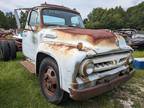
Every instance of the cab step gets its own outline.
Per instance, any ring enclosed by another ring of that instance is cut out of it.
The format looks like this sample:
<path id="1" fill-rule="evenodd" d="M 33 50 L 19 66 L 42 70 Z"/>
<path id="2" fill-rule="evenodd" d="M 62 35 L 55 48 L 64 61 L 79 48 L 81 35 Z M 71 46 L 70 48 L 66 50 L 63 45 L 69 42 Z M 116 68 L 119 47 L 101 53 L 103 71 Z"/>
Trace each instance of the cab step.
<path id="1" fill-rule="evenodd" d="M 28 60 L 25 60 L 20 62 L 22 65 L 23 66 L 30 72 L 30 73 L 35 74 L 36 70 L 35 72 L 35 66 L 33 62 L 32 64 L 32 62 Z"/>

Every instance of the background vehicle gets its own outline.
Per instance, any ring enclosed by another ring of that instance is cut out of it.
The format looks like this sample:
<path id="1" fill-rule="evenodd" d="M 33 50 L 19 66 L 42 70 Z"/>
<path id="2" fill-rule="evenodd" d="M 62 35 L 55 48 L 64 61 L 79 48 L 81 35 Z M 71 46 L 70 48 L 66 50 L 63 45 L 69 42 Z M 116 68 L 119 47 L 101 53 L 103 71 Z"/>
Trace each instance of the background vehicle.
<path id="1" fill-rule="evenodd" d="M 119 35 L 114 34 L 108 30 L 97 30 L 85 29 L 79 12 L 76 11 L 63 6 L 47 4 L 46 3 L 39 6 L 34 7 L 29 10 L 28 16 L 25 28 L 22 33 L 23 40 L 22 45 L 23 54 L 26 56 L 27 60 L 21 63 L 30 71 L 38 75 L 39 77 L 40 85 L 43 95 L 51 102 L 57 104 L 61 102 L 66 98 L 67 94 L 72 98 L 76 100 L 81 100 L 89 98 L 94 96 L 99 95 L 117 86 L 121 83 L 130 79 L 133 73 L 132 64 L 133 57 L 132 56 L 132 48 L 127 45 L 123 37 Z M 17 11 L 22 9 L 16 9 L 15 13 L 18 29 L 21 29 Z"/>
<path id="2" fill-rule="evenodd" d="M 140 48 L 144 47 L 144 32 L 141 32 L 134 29 L 122 29 L 115 31 L 117 32 L 124 37 L 128 45 L 129 45 L 134 48 Z"/>
<path id="3" fill-rule="evenodd" d="M 12 60 L 16 58 L 16 53 L 17 51 L 21 51 L 22 47 L 21 42 L 22 42 L 22 38 L 21 38 L 16 35 L 15 34 L 14 30 L 8 30 L 0 29 L 0 60 L 9 61 L 7 60 Z"/>
<path id="4" fill-rule="evenodd" d="M 144 46 L 144 33 L 143 32 L 139 32 L 138 30 L 138 32 L 132 35 L 131 44 L 132 47 L 135 48 L 143 48 Z"/>

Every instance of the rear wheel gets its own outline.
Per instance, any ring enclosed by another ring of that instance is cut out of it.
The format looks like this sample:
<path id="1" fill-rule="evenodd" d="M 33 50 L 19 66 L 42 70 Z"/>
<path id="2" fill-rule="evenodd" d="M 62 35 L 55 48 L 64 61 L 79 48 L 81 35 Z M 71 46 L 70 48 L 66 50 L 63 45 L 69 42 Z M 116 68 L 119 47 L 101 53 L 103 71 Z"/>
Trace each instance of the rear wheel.
<path id="1" fill-rule="evenodd" d="M 3 53 L 1 45 L 0 46 L 0 60 L 3 60 Z"/>
<path id="2" fill-rule="evenodd" d="M 15 41 L 11 40 L 9 41 L 8 41 L 10 52 L 9 50 L 10 54 L 10 59 L 13 60 L 16 58 L 16 46 Z"/>
<path id="3" fill-rule="evenodd" d="M 63 100 L 64 92 L 60 87 L 59 76 L 59 72 L 58 67 L 56 63 L 53 59 L 49 58 L 45 58 L 41 63 L 40 65 L 39 74 L 39 78 L 41 89 L 41 90 L 43 94 L 49 102 L 56 104 L 58 104 Z"/>
<path id="4" fill-rule="evenodd" d="M 0 53 L 1 58 L 0 56 L 0 58 L 5 61 L 8 61 L 9 59 L 10 54 L 9 49 L 8 41 L 0 41 L 0 47 L 1 45 L 0 50 L 1 55 Z"/>

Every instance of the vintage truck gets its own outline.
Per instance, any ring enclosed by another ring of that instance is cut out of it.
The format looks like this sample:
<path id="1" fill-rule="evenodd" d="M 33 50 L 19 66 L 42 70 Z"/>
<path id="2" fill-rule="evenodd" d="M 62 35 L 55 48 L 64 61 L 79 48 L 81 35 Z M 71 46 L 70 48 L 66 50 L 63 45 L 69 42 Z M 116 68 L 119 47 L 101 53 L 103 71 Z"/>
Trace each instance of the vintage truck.
<path id="1" fill-rule="evenodd" d="M 97 30 L 85 29 L 80 13 L 73 9 L 68 8 L 63 6 L 54 5 L 45 3 L 35 7 L 29 9 L 28 16 L 25 28 L 22 32 L 22 50 L 24 55 L 27 59 L 21 63 L 29 70 L 37 75 L 38 75 L 41 89 L 42 93 L 46 98 L 50 102 L 56 104 L 60 103 L 68 96 L 75 100 L 82 100 L 90 98 L 101 94 L 107 91 L 112 89 L 122 83 L 126 81 L 132 77 L 134 71 L 132 67 L 132 63 L 133 59 L 132 55 L 133 49 L 127 45 L 123 37 L 110 31 L 111 30 L 99 29 Z M 15 15 L 18 27 L 18 29 L 21 29 L 20 23 L 18 15 L 18 11 L 23 9 L 15 9 Z"/>

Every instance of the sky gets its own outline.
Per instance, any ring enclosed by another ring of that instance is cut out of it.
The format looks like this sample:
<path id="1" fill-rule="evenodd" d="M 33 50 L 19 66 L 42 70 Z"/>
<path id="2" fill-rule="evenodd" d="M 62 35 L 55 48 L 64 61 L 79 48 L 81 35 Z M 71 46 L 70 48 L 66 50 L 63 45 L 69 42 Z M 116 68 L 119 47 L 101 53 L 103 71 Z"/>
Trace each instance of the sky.
<path id="1" fill-rule="evenodd" d="M 91 9 L 99 7 L 106 8 L 113 8 L 117 6 L 121 6 L 122 7 L 126 10 L 129 7 L 136 5 L 140 3 L 144 0 L 0 0 L 0 10 L 7 12 L 12 11 L 16 8 L 24 8 L 24 7 L 26 8 L 36 6 L 41 4 L 45 2 L 49 3 L 50 4 L 54 4 L 66 6 L 72 8 L 72 9 L 75 8 L 81 13 L 83 19 L 87 17 L 87 15 L 93 10 Z"/>

